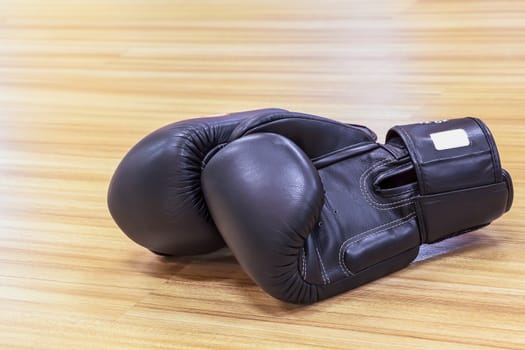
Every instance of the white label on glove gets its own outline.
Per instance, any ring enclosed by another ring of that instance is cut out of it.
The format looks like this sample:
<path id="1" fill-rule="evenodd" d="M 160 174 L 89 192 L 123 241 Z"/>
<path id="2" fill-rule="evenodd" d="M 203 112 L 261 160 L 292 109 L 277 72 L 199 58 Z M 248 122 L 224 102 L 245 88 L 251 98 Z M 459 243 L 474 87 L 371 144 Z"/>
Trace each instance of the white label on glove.
<path id="1" fill-rule="evenodd" d="M 437 151 L 438 150 L 444 150 L 462 147 L 471 145 L 468 136 L 468 135 L 464 129 L 455 129 L 451 130 L 429 134 L 432 140 Z"/>

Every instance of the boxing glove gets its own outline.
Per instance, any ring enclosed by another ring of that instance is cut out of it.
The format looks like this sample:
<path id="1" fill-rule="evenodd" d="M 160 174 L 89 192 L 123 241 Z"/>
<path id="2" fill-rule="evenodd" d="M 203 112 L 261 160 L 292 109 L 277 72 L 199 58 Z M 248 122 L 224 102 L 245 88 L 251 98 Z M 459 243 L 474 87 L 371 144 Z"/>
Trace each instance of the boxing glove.
<path id="1" fill-rule="evenodd" d="M 350 128 L 321 118 L 296 116 L 292 118 L 284 116 L 270 121 L 263 117 L 240 123 L 232 133 L 228 144 L 217 147 L 206 156 L 202 179 L 204 196 L 214 221 L 230 249 L 250 277 L 270 295 L 287 302 L 310 303 L 344 292 L 407 266 L 417 255 L 421 244 L 435 242 L 485 226 L 511 208 L 513 195 L 512 182 L 508 173 L 502 169 L 494 140 L 486 125 L 478 119 L 466 118 L 393 127 L 388 133 L 385 144 L 377 144 L 373 138 L 363 138 L 360 142 L 344 145 L 334 136 L 332 145 L 320 144 L 314 133 L 302 132 L 313 128 Z M 306 151 L 315 153 L 316 157 L 307 156 Z M 297 135 L 309 135 L 307 139 Z"/>
<path id="2" fill-rule="evenodd" d="M 274 109 L 265 109 L 230 114 L 226 116 L 191 119 L 170 124 L 149 134 L 129 150 L 118 166 L 110 182 L 108 193 L 108 208 L 115 222 L 126 235 L 137 243 L 160 255 L 187 255 L 211 252 L 224 246 L 224 242 L 212 222 L 201 194 L 200 185 L 201 162 L 208 151 L 217 145 L 226 142 L 234 128 L 243 120 L 259 114 L 273 113 L 280 110 Z"/>
<path id="3" fill-rule="evenodd" d="M 108 208 L 115 222 L 128 237 L 139 244 L 160 255 L 187 255 L 209 253 L 224 246 L 224 242 L 211 219 L 202 195 L 200 178 L 202 161 L 212 148 L 227 142 L 232 132 L 239 123 L 255 117 L 262 118 L 282 117 L 294 114 L 283 109 L 271 108 L 230 114 L 225 116 L 194 119 L 173 123 L 151 133 L 134 146 L 126 155 L 118 166 L 111 180 L 108 192 Z M 373 133 L 365 127 L 355 127 L 361 129 L 360 135 L 375 137 Z M 346 138 L 346 128 L 335 130 L 342 139 Z M 360 142 L 359 138 L 348 137 L 345 142 Z M 332 135 L 325 135 L 326 142 L 331 142 Z M 314 130 L 305 130 L 306 133 L 318 132 Z"/>

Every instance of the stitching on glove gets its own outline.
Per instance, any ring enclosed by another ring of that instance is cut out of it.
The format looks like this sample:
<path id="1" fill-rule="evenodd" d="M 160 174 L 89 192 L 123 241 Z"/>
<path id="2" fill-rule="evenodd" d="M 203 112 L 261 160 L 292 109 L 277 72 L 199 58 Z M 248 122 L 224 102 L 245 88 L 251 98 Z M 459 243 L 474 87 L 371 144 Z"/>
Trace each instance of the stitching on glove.
<path id="1" fill-rule="evenodd" d="M 393 194 L 387 194 L 383 193 L 382 196 L 386 198 L 394 197 L 409 193 L 414 192 L 415 192 L 413 188 L 410 188 L 406 190 L 401 192 L 397 192 Z M 395 167 L 385 172 L 381 175 L 387 176 L 390 174 L 395 173 L 396 170 L 403 167 L 405 165 L 401 165 L 397 167 Z M 366 185 L 365 183 L 365 187 L 366 189 Z"/>
<path id="2" fill-rule="evenodd" d="M 380 166 L 389 164 L 394 162 L 397 160 L 390 160 L 386 159 L 375 163 L 364 172 L 363 173 L 360 178 L 360 189 L 365 199 L 371 206 L 381 210 L 386 210 L 393 209 L 409 205 L 415 201 L 411 198 L 408 198 L 393 202 L 387 203 L 380 203 L 374 200 L 366 186 L 367 181 L 373 170 Z"/>
<path id="3" fill-rule="evenodd" d="M 411 219 L 416 216 L 414 211 L 403 217 L 381 225 L 365 231 L 345 240 L 341 245 L 339 251 L 339 264 L 344 274 L 349 277 L 355 274 L 347 268 L 343 262 L 344 253 L 349 246 L 358 242 L 366 238 L 400 226 L 406 223 Z M 378 231 L 378 229 L 382 229 Z"/>
<path id="4" fill-rule="evenodd" d="M 307 271 L 306 258 L 306 253 L 304 247 L 303 247 L 301 251 L 302 251 L 302 262 L 301 267 L 302 271 L 303 279 L 306 280 Z"/>
<path id="5" fill-rule="evenodd" d="M 323 280 L 323 284 L 326 285 L 330 283 L 330 279 L 327 274 L 320 254 L 318 248 L 316 248 L 316 253 L 320 262 L 321 267 L 322 271 L 321 275 Z"/>

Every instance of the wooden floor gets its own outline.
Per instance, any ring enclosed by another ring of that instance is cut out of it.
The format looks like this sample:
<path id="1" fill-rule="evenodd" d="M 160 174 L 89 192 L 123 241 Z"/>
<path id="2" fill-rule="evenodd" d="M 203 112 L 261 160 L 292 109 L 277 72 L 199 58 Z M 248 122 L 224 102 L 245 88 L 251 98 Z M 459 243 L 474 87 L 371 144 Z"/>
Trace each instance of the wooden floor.
<path id="1" fill-rule="evenodd" d="M 376 349 L 525 349 L 525 164 L 525 1 L 346 1 L 231 0 L 223 1 L 112 0 L 71 1 L 3 0 L 0 6 L 0 349 L 296 349 L 311 348 Z M 288 305 L 272 299 L 253 284 L 226 250 L 209 256 L 166 260 L 155 256 L 127 239 L 111 220 L 105 202 L 109 178 L 124 153 L 145 134 L 165 124 L 185 118 L 273 106 L 369 125 L 382 136 L 392 124 L 474 115 L 483 118 L 496 136 L 503 164 L 514 177 L 515 201 L 511 212 L 484 229 L 423 249 L 418 261 L 402 271 L 332 299 L 306 307 Z"/>

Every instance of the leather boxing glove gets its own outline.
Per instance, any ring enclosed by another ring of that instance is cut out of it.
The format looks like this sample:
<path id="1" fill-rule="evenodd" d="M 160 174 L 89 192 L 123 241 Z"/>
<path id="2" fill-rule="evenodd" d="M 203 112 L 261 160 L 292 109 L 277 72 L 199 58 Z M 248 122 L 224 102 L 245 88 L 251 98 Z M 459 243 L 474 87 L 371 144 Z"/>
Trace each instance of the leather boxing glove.
<path id="1" fill-rule="evenodd" d="M 137 243 L 160 255 L 185 255 L 207 253 L 223 247 L 224 243 L 210 217 L 203 199 L 200 187 L 201 162 L 208 151 L 217 145 L 226 142 L 234 128 L 243 120 L 261 114 L 274 113 L 280 109 L 265 109 L 235 113 L 219 117 L 209 117 L 187 120 L 170 124 L 151 133 L 131 148 L 118 166 L 111 180 L 108 192 L 108 206 L 113 219 L 127 236 Z"/>
<path id="2" fill-rule="evenodd" d="M 194 119 L 173 123 L 151 133 L 134 146 L 121 161 L 112 178 L 108 193 L 108 207 L 113 218 L 124 233 L 134 241 L 160 255 L 187 255 L 208 253 L 224 246 L 224 242 L 211 219 L 202 195 L 201 186 L 201 166 L 204 158 L 214 147 L 226 143 L 235 127 L 244 120 L 246 126 L 251 125 L 247 121 L 252 118 L 263 118 L 282 117 L 294 114 L 282 109 L 272 108 L 230 114 L 225 116 Z M 348 137 L 345 142 L 360 142 L 362 135 L 376 137 L 370 130 L 360 126 L 362 132 L 359 138 Z M 335 130 L 340 139 L 346 139 L 345 129 Z M 331 142 L 332 135 L 325 135 L 326 142 Z M 303 130 L 307 134 L 316 130 Z"/>
<path id="3" fill-rule="evenodd" d="M 421 244 L 434 242 L 473 230 L 488 224 L 511 208 L 513 194 L 510 175 L 502 169 L 494 140 L 485 124 L 477 118 L 466 118 L 393 127 L 388 133 L 385 144 L 377 144 L 373 138 L 362 137 L 361 141 L 345 145 L 336 132 L 328 133 L 328 129 L 344 129 L 359 134 L 360 130 L 317 117 L 284 116 L 280 118 L 254 118 L 239 124 L 233 132 L 227 145 L 218 146 L 207 155 L 202 176 L 203 191 L 210 212 L 221 234 L 243 268 L 260 287 L 276 298 L 292 303 L 310 303 L 341 293 L 407 266 L 417 255 Z M 303 131 L 317 128 L 332 136 L 331 144 L 318 142 L 316 134 Z"/>

